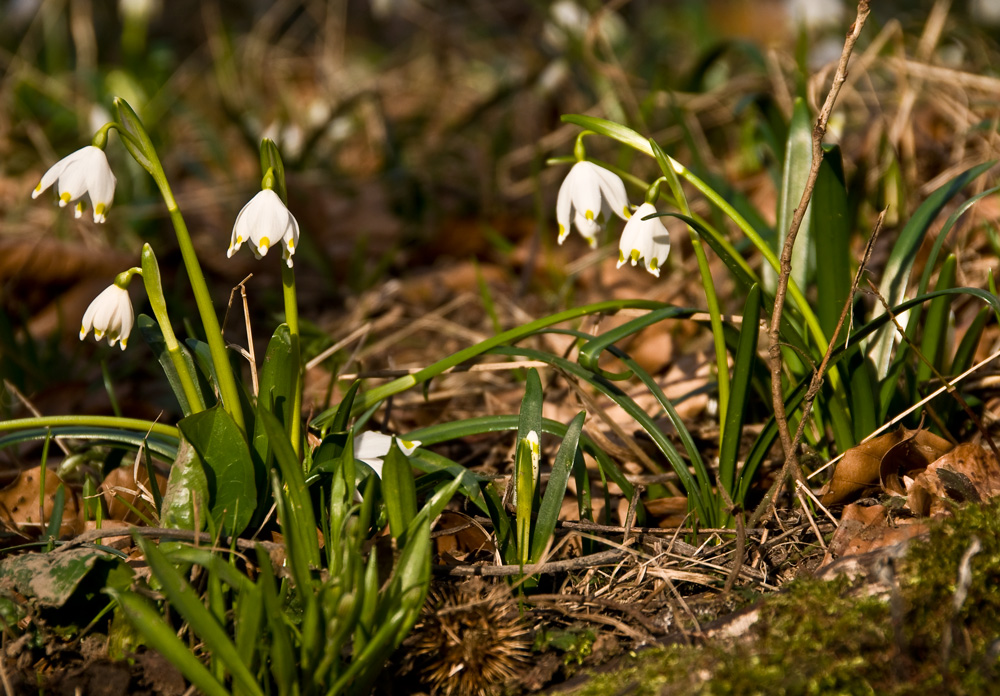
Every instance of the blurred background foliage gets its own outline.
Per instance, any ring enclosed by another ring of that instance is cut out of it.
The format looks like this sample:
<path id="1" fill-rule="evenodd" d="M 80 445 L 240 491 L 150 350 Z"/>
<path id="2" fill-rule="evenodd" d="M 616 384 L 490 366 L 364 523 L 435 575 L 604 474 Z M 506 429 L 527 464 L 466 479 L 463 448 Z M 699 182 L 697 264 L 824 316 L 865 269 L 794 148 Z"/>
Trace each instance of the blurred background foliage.
<path id="1" fill-rule="evenodd" d="M 588 255 L 577 238 L 556 248 L 553 200 L 565 168 L 544 166 L 550 156 L 569 154 L 578 129 L 558 121 L 563 113 L 583 113 L 618 120 L 649 136 L 728 196 L 763 234 L 772 234 L 787 125 L 796 96 L 817 108 L 854 9 L 836 0 L 615 1 L 446 0 L 202 0 L 3 0 L 0 27 L 0 372 L 44 412 L 107 410 L 109 383 L 137 416 L 154 417 L 172 401 L 157 379 L 144 380 L 148 361 L 141 349 L 107 361 L 103 373 L 92 366 L 107 350 L 75 339 L 82 309 L 115 273 L 136 263 L 141 239 L 153 242 L 165 272 L 169 303 L 190 303 L 186 285 L 173 277 L 179 258 L 153 184 L 117 146 L 108 150 L 120 183 L 107 225 L 77 220 L 54 206 L 32 205 L 28 193 L 49 164 L 82 145 L 106 120 L 113 95 L 124 96 L 145 119 L 187 218 L 220 307 L 249 274 L 250 317 L 273 319 L 281 306 L 276 264 L 224 256 L 235 214 L 258 185 L 257 144 L 262 136 L 274 138 L 286 159 L 291 209 L 304 230 L 297 268 L 308 358 L 379 316 L 391 327 L 428 311 L 475 287 L 478 274 L 530 314 L 595 297 L 641 295 L 682 304 L 701 304 L 686 236 L 677 233 L 667 281 L 603 273 L 615 252 L 610 246 Z M 878 209 L 888 206 L 888 226 L 874 260 L 885 259 L 895 228 L 934 187 L 998 153 L 997 2 L 876 2 L 830 132 L 843 149 L 855 245 L 860 249 Z M 979 218 L 956 234 L 960 284 L 982 287 L 998 248 L 988 199 Z M 654 165 L 592 137 L 588 153 L 647 177 Z M 229 340 L 246 343 L 239 293 L 226 323 Z M 405 352 L 387 356 L 384 349 L 367 355 L 366 367 L 409 364 Z M 3 389 L 3 415 L 23 412 L 10 387 Z M 417 343 L 414 364 L 429 362 L 426 343 Z M 333 386 L 321 383 L 310 395 L 320 403 Z M 332 361 L 341 367 L 353 356 L 340 350 Z"/>

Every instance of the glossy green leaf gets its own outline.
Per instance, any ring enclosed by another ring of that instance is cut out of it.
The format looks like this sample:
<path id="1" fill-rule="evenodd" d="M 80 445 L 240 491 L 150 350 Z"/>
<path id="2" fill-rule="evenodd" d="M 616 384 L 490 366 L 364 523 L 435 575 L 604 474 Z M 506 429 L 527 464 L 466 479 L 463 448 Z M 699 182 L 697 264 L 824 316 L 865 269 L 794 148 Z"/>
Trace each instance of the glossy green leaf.
<path id="1" fill-rule="evenodd" d="M 160 508 L 160 525 L 166 528 L 201 531 L 207 522 L 210 498 L 208 480 L 200 459 L 194 447 L 183 439 L 177 457 L 171 467 L 166 488 Z"/>
<path id="2" fill-rule="evenodd" d="M 292 340 L 288 325 L 283 323 L 278 326 L 269 342 L 260 374 L 258 395 L 259 405 L 266 405 L 269 409 L 287 429 L 290 421 L 296 376 L 298 367 L 295 361 L 292 348 Z"/>
<path id="3" fill-rule="evenodd" d="M 177 455 L 177 442 L 157 433 L 151 434 L 131 430 L 83 426 L 60 426 L 52 427 L 29 428 L 15 432 L 0 438 L 0 449 L 31 441 L 44 440 L 48 437 L 62 437 L 83 440 L 91 440 L 97 443 L 107 443 L 113 445 L 128 445 L 128 449 L 137 449 L 142 446 L 171 462 Z"/>
<path id="4" fill-rule="evenodd" d="M 203 465 L 207 477 L 211 508 L 209 512 L 212 518 L 227 534 L 238 535 L 245 529 L 254 512 L 257 500 L 253 460 L 248 447 L 241 431 L 233 419 L 221 406 L 217 405 L 211 409 L 186 417 L 178 423 L 178 427 L 197 452 Z"/>

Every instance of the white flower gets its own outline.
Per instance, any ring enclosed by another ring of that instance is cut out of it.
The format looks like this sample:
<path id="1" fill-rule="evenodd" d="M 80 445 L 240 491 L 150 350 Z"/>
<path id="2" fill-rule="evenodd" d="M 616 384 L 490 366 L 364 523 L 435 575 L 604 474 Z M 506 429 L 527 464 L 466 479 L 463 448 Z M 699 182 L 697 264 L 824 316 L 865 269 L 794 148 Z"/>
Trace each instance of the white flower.
<path id="1" fill-rule="evenodd" d="M 253 252 L 258 259 L 265 255 L 271 246 L 278 244 L 282 245 L 284 259 L 289 267 L 293 266 L 292 256 L 298 243 L 299 235 L 298 223 L 275 192 L 269 189 L 263 189 L 243 207 L 236 219 L 232 233 L 231 243 L 227 253 L 227 257 L 232 257 L 245 241 L 249 241 Z"/>
<path id="2" fill-rule="evenodd" d="M 559 230 L 558 241 L 561 245 L 569 234 L 571 218 L 580 233 L 592 248 L 596 246 L 596 236 L 604 222 L 608 220 L 611 212 L 626 220 L 630 218 L 629 204 L 624 185 L 620 177 L 606 169 L 587 161 L 579 161 L 571 169 L 560 188 L 557 199 L 556 214 Z"/>
<path id="3" fill-rule="evenodd" d="M 125 349 L 134 321 L 132 305 L 127 289 L 112 284 L 98 295 L 92 302 L 84 314 L 79 337 L 82 341 L 93 328 L 95 340 L 99 341 L 107 334 L 108 342 L 112 346 L 120 340 L 121 350 Z"/>
<path id="4" fill-rule="evenodd" d="M 659 278 L 661 266 L 668 256 L 670 248 L 669 232 L 658 217 L 645 220 L 643 218 L 656 213 L 655 207 L 650 203 L 644 203 L 633 214 L 625 226 L 620 241 L 618 269 L 629 260 L 634 267 L 640 259 L 644 261 L 647 270 Z"/>
<path id="5" fill-rule="evenodd" d="M 406 456 L 410 456 L 421 443 L 417 441 L 408 441 L 378 432 L 372 431 L 367 431 L 355 437 L 354 442 L 354 457 L 362 461 L 372 468 L 378 476 L 382 477 L 383 458 L 388 454 L 395 439 L 400 449 Z"/>
<path id="6" fill-rule="evenodd" d="M 103 149 L 90 145 L 80 149 L 59 161 L 46 172 L 32 194 L 32 198 L 36 198 L 44 191 L 55 183 L 60 207 L 64 207 L 72 201 L 78 201 L 75 212 L 77 218 L 82 216 L 84 205 L 83 197 L 88 198 L 93 207 L 95 222 L 102 223 L 113 200 L 116 182 Z"/>

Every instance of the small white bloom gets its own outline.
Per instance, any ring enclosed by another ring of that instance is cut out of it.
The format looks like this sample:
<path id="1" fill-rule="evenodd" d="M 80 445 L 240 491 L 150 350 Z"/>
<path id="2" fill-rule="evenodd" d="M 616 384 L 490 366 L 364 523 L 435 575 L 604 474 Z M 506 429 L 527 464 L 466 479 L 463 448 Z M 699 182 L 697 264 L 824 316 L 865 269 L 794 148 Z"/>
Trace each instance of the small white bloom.
<path id="1" fill-rule="evenodd" d="M 670 247 L 670 239 L 668 231 L 659 218 L 642 219 L 657 212 L 651 203 L 644 203 L 633 214 L 624 228 L 620 241 L 618 269 L 629 260 L 634 267 L 640 259 L 644 261 L 646 269 L 659 278 L 661 268 L 669 253 Z"/>
<path id="2" fill-rule="evenodd" d="M 64 207 L 72 201 L 78 201 L 75 212 L 77 218 L 82 217 L 85 196 L 93 206 L 95 222 L 102 223 L 113 200 L 116 182 L 103 149 L 90 145 L 80 149 L 59 161 L 46 172 L 32 194 L 32 198 L 36 198 L 44 191 L 55 183 L 60 207 Z"/>
<path id="3" fill-rule="evenodd" d="M 89 306 L 83 317 L 80 333 L 82 341 L 93 328 L 95 340 L 99 341 L 106 335 L 111 346 L 120 341 L 121 350 L 125 349 L 134 321 L 133 309 L 127 289 L 112 284 L 98 295 Z"/>
<path id="4" fill-rule="evenodd" d="M 299 225 L 276 193 L 269 189 L 263 189 L 243 207 L 236 219 L 232 233 L 231 243 L 227 253 L 227 257 L 232 257 L 245 241 L 249 240 L 251 249 L 259 260 L 274 244 L 281 244 L 284 258 L 290 268 L 293 264 L 292 257 L 299 241 Z"/>
<path id="5" fill-rule="evenodd" d="M 354 442 L 354 457 L 362 461 L 372 468 L 378 476 L 382 477 L 383 458 L 388 454 L 395 439 L 400 449 L 406 456 L 410 456 L 422 444 L 418 441 L 409 441 L 401 439 L 375 431 L 367 431 L 355 437 Z"/>
<path id="6" fill-rule="evenodd" d="M 630 216 L 628 199 L 622 179 L 610 171 L 588 161 L 579 161 L 571 169 L 560 188 L 557 199 L 556 214 L 559 230 L 558 242 L 562 245 L 569 233 L 571 218 L 580 233 L 592 248 L 596 246 L 596 236 L 604 222 L 608 221 L 611 211 L 626 221 Z"/>

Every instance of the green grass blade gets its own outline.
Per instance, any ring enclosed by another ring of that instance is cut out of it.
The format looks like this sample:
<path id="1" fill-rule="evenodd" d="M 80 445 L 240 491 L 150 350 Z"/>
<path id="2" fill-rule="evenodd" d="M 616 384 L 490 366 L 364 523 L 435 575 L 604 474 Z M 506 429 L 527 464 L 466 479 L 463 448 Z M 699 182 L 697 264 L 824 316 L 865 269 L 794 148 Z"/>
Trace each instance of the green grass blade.
<path id="1" fill-rule="evenodd" d="M 725 431 L 721 441 L 719 457 L 719 482 L 731 496 L 735 496 L 735 482 L 736 466 L 743 426 L 751 390 L 751 382 L 759 332 L 761 293 L 759 286 L 754 285 L 749 294 L 744 308 L 742 328 L 740 332 L 739 345 L 735 357 L 731 394 Z M 741 500 L 733 499 L 734 503 L 741 504 Z"/>
<path id="2" fill-rule="evenodd" d="M 200 692 L 209 696 L 229 696 L 229 692 L 209 671 L 177 636 L 159 613 L 144 599 L 131 593 L 105 588 L 105 592 L 117 602 L 138 632 L 148 644 L 165 658 L 183 674 Z M 258 686 L 256 691 L 247 693 L 261 693 Z"/>
<path id="3" fill-rule="evenodd" d="M 297 680 L 294 654 L 289 627 L 285 624 L 285 614 L 279 596 L 269 554 L 261 545 L 256 546 L 259 574 L 257 585 L 261 589 L 262 608 L 270 630 L 270 657 L 268 665 L 278 689 L 279 694 L 288 694 Z"/>
<path id="4" fill-rule="evenodd" d="M 189 585 L 162 552 L 152 543 L 137 535 L 135 539 L 147 561 L 154 576 L 160 582 L 163 592 L 172 606 L 188 623 L 213 657 L 219 659 L 243 691 L 249 694 L 263 694 L 256 681 L 240 658 L 240 653 L 216 618 L 204 605 Z"/>
<path id="5" fill-rule="evenodd" d="M 930 302 L 923 326 L 923 335 L 921 341 L 921 352 L 930 365 L 921 360 L 917 367 L 916 378 L 920 384 L 932 378 L 933 368 L 939 372 L 943 371 L 949 324 L 949 317 L 952 297 L 948 296 L 936 298 Z M 957 269 L 957 257 L 952 253 L 946 259 L 941 268 L 935 289 L 940 290 L 953 287 L 955 282 Z"/>
<path id="6" fill-rule="evenodd" d="M 907 223 L 897 239 L 884 270 L 879 292 L 890 306 L 899 304 L 905 294 L 911 270 L 918 250 L 933 221 L 948 201 L 973 180 L 993 166 L 993 161 L 976 166 L 958 175 L 932 193 L 919 207 Z M 888 326 L 870 343 L 870 352 L 875 362 L 878 376 L 881 380 L 888 374 L 893 346 L 894 326 Z M 875 316 L 882 314 L 885 309 L 877 308 Z"/>
<path id="7" fill-rule="evenodd" d="M 530 563 L 538 563 L 547 544 L 552 536 L 561 510 L 570 473 L 577 455 L 579 440 L 586 414 L 581 412 L 570 422 L 553 464 L 552 469 L 539 510 L 531 544 Z"/>
<path id="8" fill-rule="evenodd" d="M 523 566 L 528 562 L 530 551 L 531 529 L 534 496 L 539 466 L 540 454 L 539 433 L 533 430 L 526 437 L 519 440 L 516 450 L 514 475 L 516 496 L 515 506 L 516 514 L 516 528 L 517 562 Z"/>
<path id="9" fill-rule="evenodd" d="M 972 365 L 978 345 L 990 316 L 989 308 L 982 308 L 968 328 L 960 342 L 951 365 L 950 374 L 956 376 L 966 371 Z"/>

